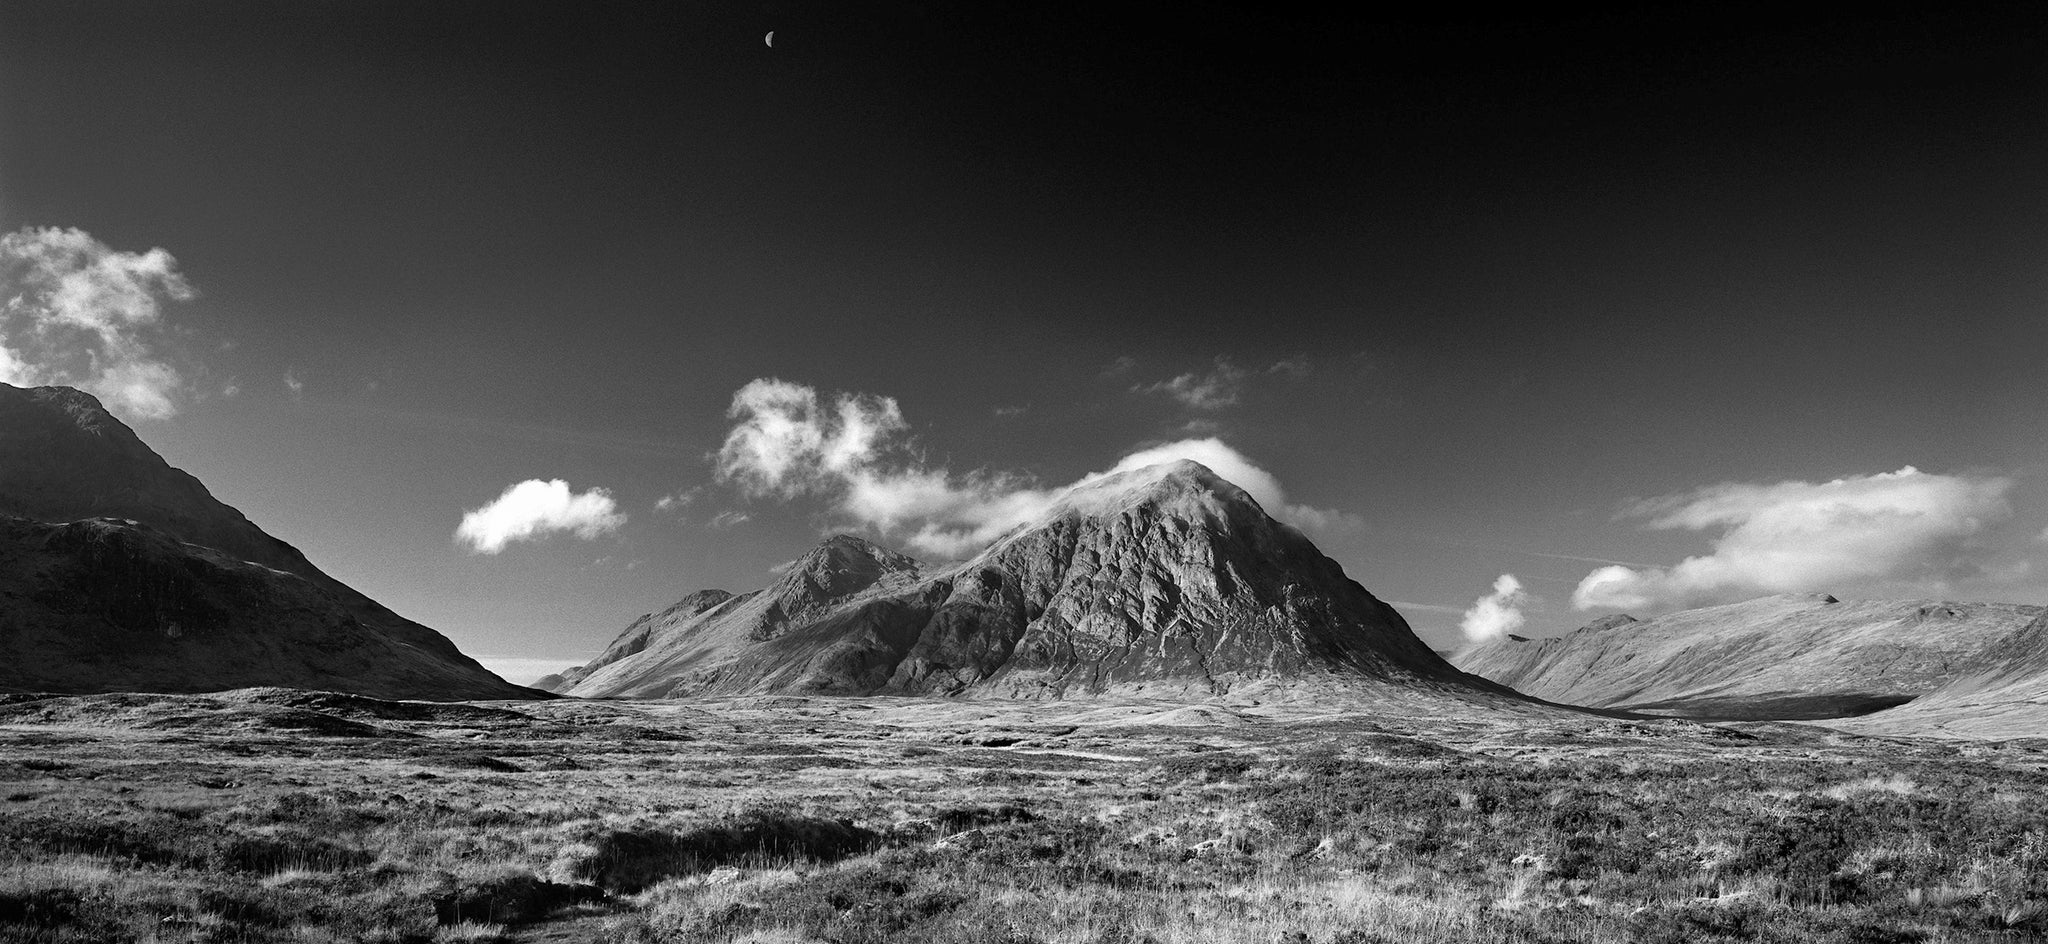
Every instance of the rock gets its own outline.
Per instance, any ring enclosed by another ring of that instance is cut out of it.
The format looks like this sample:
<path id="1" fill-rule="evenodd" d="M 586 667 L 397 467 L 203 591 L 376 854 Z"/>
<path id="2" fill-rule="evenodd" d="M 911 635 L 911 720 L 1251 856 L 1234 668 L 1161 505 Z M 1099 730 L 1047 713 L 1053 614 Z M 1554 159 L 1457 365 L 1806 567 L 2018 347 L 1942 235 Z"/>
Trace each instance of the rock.
<path id="1" fill-rule="evenodd" d="M 65 387 L 19 388 L 0 383 L 0 689 L 81 693 L 115 691 L 198 692 L 267 685 L 336 690 L 380 697 L 452 700 L 537 697 L 540 693 L 506 683 L 466 656 L 442 635 L 403 618 L 320 571 L 289 545 L 269 535 L 214 497 L 193 477 L 170 466 L 88 394 Z"/>
<path id="2" fill-rule="evenodd" d="M 930 847 L 936 850 L 955 849 L 971 851 L 987 847 L 987 836 L 985 831 L 977 828 L 946 836 L 934 841 Z"/>
<path id="3" fill-rule="evenodd" d="M 1270 688 L 1450 692 L 1508 698 L 1512 693 L 1455 670 L 1416 638 L 1399 615 L 1350 579 L 1300 532 L 1271 519 L 1248 494 L 1197 463 L 1182 461 L 1111 476 L 1069 493 L 1049 513 L 960 564 L 937 570 L 853 536 L 834 536 L 797 561 L 769 588 L 638 620 L 597 660 L 577 674 L 570 695 L 639 697 L 770 693 L 986 695 L 1049 699 L 1106 693 L 1205 698 Z"/>

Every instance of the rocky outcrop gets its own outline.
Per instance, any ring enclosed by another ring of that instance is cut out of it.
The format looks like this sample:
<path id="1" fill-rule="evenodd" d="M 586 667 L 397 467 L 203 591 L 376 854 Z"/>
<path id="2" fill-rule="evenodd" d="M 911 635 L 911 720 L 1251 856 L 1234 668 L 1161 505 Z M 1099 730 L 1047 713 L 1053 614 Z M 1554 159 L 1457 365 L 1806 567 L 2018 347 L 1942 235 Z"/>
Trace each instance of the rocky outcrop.
<path id="1" fill-rule="evenodd" d="M 1608 616 L 1563 637 L 1535 640 L 1503 639 L 1468 647 L 1452 656 L 1457 666 L 1538 698 L 1568 704 L 1693 718 L 1805 720 L 1861 715 L 1903 704 L 1963 676 L 1986 649 L 2043 613 L 2045 608 L 2010 604 L 1886 601 L 1843 602 L 1827 595 L 1780 595 L 1734 604 L 1685 611 L 1641 620 L 1626 616 Z"/>
<path id="2" fill-rule="evenodd" d="M 1397 613 L 1352 581 L 1300 532 L 1270 519 L 1250 496 L 1197 463 L 1177 462 L 1112 476 L 1070 493 L 1042 519 L 1007 536 L 965 563 L 935 571 L 856 537 L 835 536 L 794 564 L 770 587 L 672 618 L 642 617 L 567 689 L 579 696 L 654 696 L 779 692 L 936 694 L 1053 698 L 1110 692 L 1206 697 L 1255 688 L 1434 691 L 1503 696 L 1505 690 L 1459 672 L 1420 642 Z"/>
<path id="3" fill-rule="evenodd" d="M 62 692 L 144 691 L 189 692 L 260 685 L 329 689 L 391 698 L 456 699 L 536 697 L 539 693 L 503 682 L 431 629 L 404 619 L 313 566 L 304 556 L 213 497 L 197 479 L 170 466 L 87 393 L 63 387 L 20 388 L 0 385 L 0 586 L 0 686 Z"/>

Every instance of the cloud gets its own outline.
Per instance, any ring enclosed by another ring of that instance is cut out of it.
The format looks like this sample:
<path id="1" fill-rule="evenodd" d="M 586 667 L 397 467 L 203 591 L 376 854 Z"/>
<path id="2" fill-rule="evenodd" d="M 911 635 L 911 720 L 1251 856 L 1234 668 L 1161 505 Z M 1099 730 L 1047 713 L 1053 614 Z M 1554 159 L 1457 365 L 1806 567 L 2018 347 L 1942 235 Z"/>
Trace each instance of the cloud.
<path id="1" fill-rule="evenodd" d="M 1522 609 L 1530 600 L 1518 579 L 1511 574 L 1502 574 L 1494 582 L 1492 592 L 1478 599 L 1471 607 L 1464 611 L 1460 627 L 1469 641 L 1476 643 L 1499 639 L 1521 627 L 1525 620 Z"/>
<path id="2" fill-rule="evenodd" d="M 717 514 L 708 523 L 709 527 L 718 530 L 726 530 L 752 519 L 750 515 L 744 512 L 728 510 Z"/>
<path id="3" fill-rule="evenodd" d="M 1048 511 L 1066 491 L 1111 475 L 1177 459 L 1195 460 L 1245 490 L 1271 514 L 1304 527 L 1343 526 L 1356 517 L 1289 503 L 1278 479 L 1217 438 L 1191 439 L 1141 449 L 1065 488 L 1041 488 L 1022 475 L 981 470 L 963 473 L 928 466 L 911 448 L 900 406 L 892 398 L 844 393 L 828 399 L 806 385 L 769 378 L 754 380 L 736 392 L 729 414 L 735 423 L 714 458 L 718 478 L 752 497 L 825 499 L 838 515 L 887 535 L 898 536 L 916 550 L 946 556 L 965 556 Z"/>
<path id="4" fill-rule="evenodd" d="M 552 532 L 571 532 L 587 541 L 616 530 L 627 521 L 606 489 L 594 488 L 581 494 L 573 493 L 566 481 L 530 479 L 508 487 L 495 501 L 465 514 L 456 533 L 456 539 L 476 553 L 498 554 L 511 542 L 536 540 Z"/>
<path id="5" fill-rule="evenodd" d="M 303 395 L 304 383 L 296 374 L 295 368 L 288 368 L 283 377 L 283 383 L 292 397 L 297 400 Z"/>
<path id="6" fill-rule="evenodd" d="M 1163 394 L 1193 409 L 1216 410 L 1236 405 L 1241 397 L 1243 384 L 1249 374 L 1224 357 L 1218 357 L 1209 370 L 1185 373 L 1158 383 L 1134 386 L 1132 392 L 1144 394 Z"/>
<path id="7" fill-rule="evenodd" d="M 1896 580 L 1939 582 L 1980 572 L 1972 538 L 2012 514 L 2006 496 L 2013 482 L 2005 477 L 1930 474 L 1909 466 L 1895 472 L 1847 477 L 1819 483 L 1723 484 L 1632 504 L 1623 516 L 1645 519 L 1648 528 L 1662 530 L 1718 531 L 1712 553 L 1688 558 L 1671 567 L 1606 566 L 1588 573 L 1574 592 L 1573 605 L 1580 610 L 1678 608 L 1738 600 L 1768 592 L 1819 592 L 1857 581 Z"/>
<path id="8" fill-rule="evenodd" d="M 694 503 L 702 495 L 702 485 L 682 490 L 674 494 L 660 496 L 654 504 L 654 510 L 658 512 L 673 512 L 680 511 Z"/>
<path id="9" fill-rule="evenodd" d="M 1297 355 L 1277 362 L 1269 366 L 1263 373 L 1271 375 L 1282 375 L 1295 378 L 1305 377 L 1312 372 L 1312 363 L 1306 355 Z"/>
<path id="10" fill-rule="evenodd" d="M 79 387 L 102 397 L 113 409 L 144 420 L 174 416 L 186 380 L 163 353 L 162 301 L 184 301 L 195 296 L 170 253 L 159 247 L 140 253 L 117 251 L 79 229 L 27 228 L 0 237 L 0 372 L 0 381 L 21 386 L 62 384 Z"/>
<path id="11" fill-rule="evenodd" d="M 1241 401 L 1246 384 L 1256 376 L 1279 377 L 1298 380 L 1312 372 L 1312 364 L 1306 356 L 1296 355 L 1255 371 L 1242 368 L 1228 357 L 1218 356 L 1208 370 L 1184 373 L 1160 382 L 1136 385 L 1131 388 L 1132 393 L 1165 395 L 1195 410 L 1214 411 L 1237 405 Z"/>

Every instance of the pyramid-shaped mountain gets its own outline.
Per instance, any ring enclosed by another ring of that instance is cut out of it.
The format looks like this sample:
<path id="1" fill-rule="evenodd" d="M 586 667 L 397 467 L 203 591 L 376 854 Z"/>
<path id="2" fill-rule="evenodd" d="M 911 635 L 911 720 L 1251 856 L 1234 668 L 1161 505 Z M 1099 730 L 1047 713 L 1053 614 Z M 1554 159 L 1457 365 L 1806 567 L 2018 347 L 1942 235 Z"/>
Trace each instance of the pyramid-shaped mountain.
<path id="1" fill-rule="evenodd" d="M 1107 477 L 1071 492 L 1038 521 L 1015 531 L 964 563 L 934 569 L 853 536 L 834 536 L 788 567 L 770 588 L 735 596 L 708 590 L 635 622 L 597 661 L 564 674 L 555 684 L 572 695 L 646 697 L 754 693 L 926 694 L 1053 698 L 1107 693 L 1202 697 L 1249 691 L 1430 691 L 1512 697 L 1503 688 L 1457 671 L 1418 640 L 1400 616 L 1349 578 L 1302 533 L 1271 519 L 1247 493 L 1195 462 L 1180 461 Z"/>
<path id="2" fill-rule="evenodd" d="M 87 393 L 64 387 L 20 388 L 0 383 L 0 689 L 71 692 L 132 691 L 192 692 L 265 685 L 327 689 L 396 698 L 455 699 L 535 697 L 538 693 L 498 679 L 433 630 L 403 618 L 314 567 L 304 556 L 213 497 L 197 479 L 172 467 Z"/>

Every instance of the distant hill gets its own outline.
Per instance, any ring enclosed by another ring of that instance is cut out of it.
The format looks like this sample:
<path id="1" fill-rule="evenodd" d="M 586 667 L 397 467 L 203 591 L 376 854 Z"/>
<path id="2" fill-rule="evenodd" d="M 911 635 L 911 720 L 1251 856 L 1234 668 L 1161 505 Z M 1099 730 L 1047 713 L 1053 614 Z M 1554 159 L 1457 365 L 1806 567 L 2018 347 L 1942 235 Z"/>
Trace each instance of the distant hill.
<path id="1" fill-rule="evenodd" d="M 1950 736 L 1986 739 L 2035 738 L 2048 739 L 2048 614 L 2044 614 L 1987 648 L 1948 683 L 1900 707 L 1858 718 L 1838 726 L 1867 733 Z"/>
<path id="2" fill-rule="evenodd" d="M 403 618 L 316 568 L 298 550 L 262 531 L 239 512 L 215 499 L 197 479 L 169 465 L 90 395 L 67 387 L 20 388 L 0 383 L 0 688 L 64 692 L 142 691 L 193 692 L 266 685 L 326 689 L 390 698 L 459 699 L 540 697 L 542 693 L 509 684 L 486 670 L 435 631 Z"/>
<path id="3" fill-rule="evenodd" d="M 769 588 L 737 595 L 707 590 L 634 622 L 599 659 L 550 681 L 573 695 L 657 697 L 718 693 L 891 693 L 1050 698 L 1119 693 L 1201 698 L 1251 692 L 1457 695 L 1520 702 L 1510 691 L 1457 671 L 1415 637 L 1400 615 L 1359 586 L 1297 530 L 1274 521 L 1242 490 L 1194 462 L 1175 462 L 1113 476 L 1072 492 L 1040 520 L 1005 537 L 965 563 L 935 569 L 851 535 L 830 538 L 792 565 Z"/>
<path id="4" fill-rule="evenodd" d="M 1568 704 L 1701 719 L 1820 719 L 1861 715 L 1899 705 L 1944 686 L 1964 673 L 1989 647 L 2042 614 L 2044 607 L 2007 604 L 1900 601 L 1841 602 L 1827 595 L 1783 595 L 1638 619 L 1624 615 L 1606 617 L 1562 637 L 1534 640 L 1510 637 L 1461 649 L 1451 659 L 1457 666 L 1538 698 Z"/>

